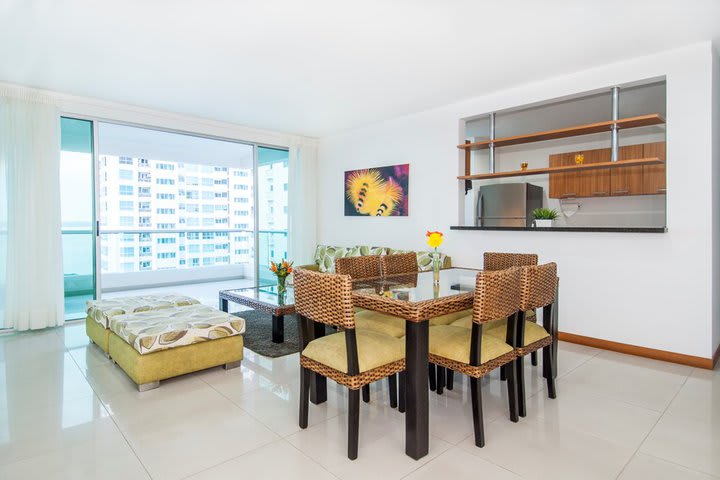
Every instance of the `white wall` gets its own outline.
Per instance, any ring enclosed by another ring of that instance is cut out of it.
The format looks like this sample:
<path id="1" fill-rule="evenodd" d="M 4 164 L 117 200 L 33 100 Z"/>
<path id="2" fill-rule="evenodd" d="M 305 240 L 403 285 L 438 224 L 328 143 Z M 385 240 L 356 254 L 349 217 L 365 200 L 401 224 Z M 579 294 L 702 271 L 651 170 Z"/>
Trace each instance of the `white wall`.
<path id="1" fill-rule="evenodd" d="M 452 256 L 454 265 L 481 267 L 483 251 L 538 252 L 542 262 L 557 261 L 561 278 L 560 331 L 708 358 L 712 353 L 712 277 L 711 110 L 710 102 L 712 73 L 711 43 L 706 43 L 604 66 L 503 91 L 435 109 L 351 130 L 321 139 L 318 174 L 318 238 L 321 243 L 344 245 L 365 244 L 424 249 L 424 231 L 431 228 L 446 232 L 445 251 Z M 449 231 L 461 219 L 459 182 L 455 178 L 461 171 L 461 155 L 456 146 L 463 138 L 459 119 L 488 112 L 557 98 L 642 79 L 667 76 L 668 234 L 470 231 Z M 374 218 L 343 217 L 343 174 L 344 170 L 410 162 L 410 217 Z"/>
<path id="2" fill-rule="evenodd" d="M 712 333 L 712 345 L 717 349 L 720 344 L 720 294 L 718 290 L 720 286 L 720 57 L 717 51 L 713 51 L 712 76 L 712 146 L 713 154 L 712 159 L 713 199 L 713 212 L 712 217 L 713 233 L 712 248 L 713 252 L 712 257 L 713 288 L 712 293 L 713 302 L 712 309 L 713 324 Z"/>

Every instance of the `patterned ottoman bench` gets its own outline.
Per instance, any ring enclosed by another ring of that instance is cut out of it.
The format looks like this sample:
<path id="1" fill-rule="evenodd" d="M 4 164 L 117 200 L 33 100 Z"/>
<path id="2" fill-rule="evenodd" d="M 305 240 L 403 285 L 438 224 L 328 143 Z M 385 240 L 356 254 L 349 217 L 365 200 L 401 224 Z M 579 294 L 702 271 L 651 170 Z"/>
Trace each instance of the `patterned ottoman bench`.
<path id="1" fill-rule="evenodd" d="M 238 367 L 243 357 L 243 335 L 246 323 L 243 319 L 204 305 L 195 304 L 187 306 L 166 308 L 113 316 L 110 319 L 109 352 L 111 357 L 138 386 L 139 391 L 143 391 L 158 387 L 161 380 L 221 365 L 227 369 Z"/>
<path id="2" fill-rule="evenodd" d="M 138 312 L 198 304 L 199 300 L 186 296 L 170 293 L 169 294 L 121 297 L 99 300 L 88 301 L 86 305 L 86 335 L 107 354 L 110 331 L 110 320 L 113 316 Z"/>

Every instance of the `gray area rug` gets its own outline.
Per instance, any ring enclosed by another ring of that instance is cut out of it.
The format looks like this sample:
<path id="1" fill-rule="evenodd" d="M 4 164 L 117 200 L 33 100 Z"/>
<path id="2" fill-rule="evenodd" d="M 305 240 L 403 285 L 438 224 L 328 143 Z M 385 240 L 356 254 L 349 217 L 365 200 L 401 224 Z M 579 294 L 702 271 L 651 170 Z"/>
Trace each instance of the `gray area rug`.
<path id="1" fill-rule="evenodd" d="M 246 328 L 244 336 L 244 346 L 254 352 L 264 356 L 275 358 L 280 357 L 298 352 L 300 348 L 300 344 L 298 335 L 297 320 L 295 315 L 286 315 L 284 318 L 284 343 L 272 343 L 272 315 L 255 310 L 247 310 L 233 314 L 246 320 Z M 335 331 L 326 327 L 326 334 L 335 333 Z"/>

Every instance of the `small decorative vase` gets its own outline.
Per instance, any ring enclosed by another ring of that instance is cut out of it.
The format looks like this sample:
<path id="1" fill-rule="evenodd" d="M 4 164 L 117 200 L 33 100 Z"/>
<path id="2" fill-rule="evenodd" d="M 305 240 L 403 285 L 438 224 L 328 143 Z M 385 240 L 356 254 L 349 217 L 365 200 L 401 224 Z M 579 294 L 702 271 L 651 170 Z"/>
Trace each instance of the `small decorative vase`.
<path id="1" fill-rule="evenodd" d="M 287 277 L 285 276 L 277 276 L 277 280 L 278 284 L 277 286 L 278 292 L 278 296 L 280 297 L 284 297 L 286 293 L 287 288 L 286 287 L 286 281 Z"/>
<path id="2" fill-rule="evenodd" d="M 433 253 L 433 284 L 434 286 L 438 286 L 440 282 L 440 266 L 439 255 L 437 252 Z"/>

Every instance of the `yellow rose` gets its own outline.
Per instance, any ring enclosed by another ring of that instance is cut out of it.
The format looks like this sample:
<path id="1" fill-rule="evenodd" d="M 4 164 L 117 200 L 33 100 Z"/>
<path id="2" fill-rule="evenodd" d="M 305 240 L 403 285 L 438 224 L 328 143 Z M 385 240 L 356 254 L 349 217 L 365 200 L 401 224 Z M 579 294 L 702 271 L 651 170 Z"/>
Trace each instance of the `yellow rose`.
<path id="1" fill-rule="evenodd" d="M 437 231 L 433 232 L 428 231 L 426 234 L 427 240 L 427 244 L 432 248 L 438 248 L 442 244 L 443 240 L 443 234 Z"/>

